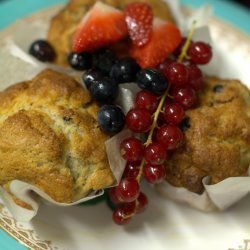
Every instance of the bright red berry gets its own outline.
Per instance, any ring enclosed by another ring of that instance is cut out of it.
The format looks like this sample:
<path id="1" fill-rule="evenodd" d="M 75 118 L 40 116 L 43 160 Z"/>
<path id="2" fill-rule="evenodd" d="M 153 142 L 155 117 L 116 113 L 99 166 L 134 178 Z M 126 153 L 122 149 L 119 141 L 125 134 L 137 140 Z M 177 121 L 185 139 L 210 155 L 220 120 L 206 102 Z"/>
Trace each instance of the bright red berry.
<path id="1" fill-rule="evenodd" d="M 136 213 L 142 213 L 145 209 L 148 204 L 148 199 L 146 195 L 142 192 L 140 192 L 140 194 L 138 198 L 137 199 Z"/>
<path id="2" fill-rule="evenodd" d="M 132 178 L 136 179 L 139 173 L 140 169 L 139 166 L 140 168 L 140 162 L 127 162 L 123 175 L 123 177 L 128 178 Z"/>
<path id="3" fill-rule="evenodd" d="M 178 148 L 182 143 L 184 138 L 184 136 L 182 132 L 177 126 L 171 125 L 167 125 L 165 124 L 159 128 L 156 134 L 157 141 L 167 150 L 174 150 Z"/>
<path id="4" fill-rule="evenodd" d="M 124 225 L 128 223 L 131 220 L 134 213 L 134 211 L 132 211 L 132 207 L 125 206 L 121 206 L 121 207 L 116 208 L 113 213 L 113 220 L 116 224 L 120 225 Z"/>
<path id="5" fill-rule="evenodd" d="M 132 162 L 136 162 L 141 160 L 143 156 L 144 148 L 142 143 L 139 139 L 132 137 L 131 137 L 122 141 L 121 145 L 120 146 L 120 151 L 123 158 L 128 161 Z"/>
<path id="6" fill-rule="evenodd" d="M 198 90 L 202 89 L 203 85 L 204 85 L 203 80 L 203 76 L 202 72 L 197 65 L 193 64 L 191 64 L 186 68 L 188 68 L 189 74 L 189 78 L 188 83 L 194 90 Z"/>
<path id="7" fill-rule="evenodd" d="M 158 143 L 151 143 L 151 144 L 147 146 L 144 153 L 144 157 L 147 162 L 151 164 L 158 165 L 163 164 L 166 159 L 167 159 L 167 155 L 166 151 L 163 146 Z"/>
<path id="8" fill-rule="evenodd" d="M 189 72 L 187 68 L 184 64 L 177 62 L 173 62 L 168 65 L 163 72 L 171 84 L 179 86 L 183 86 L 183 85 L 187 84 L 189 77 Z"/>
<path id="9" fill-rule="evenodd" d="M 140 108 L 141 109 L 145 109 L 152 113 L 157 109 L 158 104 L 158 100 L 157 96 L 152 93 L 151 92 L 146 90 L 141 90 L 143 91 L 138 92 L 136 96 L 135 101 L 136 107 Z"/>
<path id="10" fill-rule="evenodd" d="M 206 64 L 211 60 L 212 56 L 212 49 L 210 45 L 206 43 L 202 42 L 198 41 L 200 42 L 195 42 L 192 44 L 190 46 L 188 50 L 188 55 L 193 62 L 199 64 Z"/>
<path id="11" fill-rule="evenodd" d="M 160 183 L 161 182 L 165 179 L 166 175 L 166 171 L 164 165 L 158 165 L 146 164 L 144 167 L 143 171 L 144 177 L 147 181 L 148 182 L 152 184 Z"/>
<path id="12" fill-rule="evenodd" d="M 183 86 L 185 87 L 177 88 L 173 91 L 173 96 L 174 100 L 180 104 L 184 109 L 189 109 L 193 107 L 196 104 L 197 98 L 196 92 L 192 88 L 188 86 Z"/>
<path id="13" fill-rule="evenodd" d="M 152 32 L 153 14 L 153 12 L 151 6 L 145 3 L 142 3 L 136 2 L 127 5 L 124 10 L 125 16 L 125 20 L 127 24 L 129 35 L 133 43 L 137 46 L 142 46 L 146 44 L 149 40 Z"/>
<path id="14" fill-rule="evenodd" d="M 120 201 L 126 202 L 131 202 L 137 199 L 139 195 L 140 191 L 140 187 L 138 182 L 136 179 L 130 178 L 124 178 L 126 179 L 122 179 L 118 185 L 118 186 L 115 187 L 115 191 L 116 195 Z"/>
<path id="15" fill-rule="evenodd" d="M 127 113 L 126 118 L 126 123 L 129 129 L 133 131 L 133 132 L 142 133 L 146 132 L 149 130 L 152 123 L 152 118 L 150 113 L 145 109 L 133 108 Z"/>
<path id="16" fill-rule="evenodd" d="M 176 125 L 180 124 L 183 119 L 185 114 L 184 110 L 181 105 L 178 105 L 180 104 L 174 102 L 174 103 L 165 104 L 164 108 L 163 109 L 163 113 L 165 121 L 168 123 Z"/>
<path id="17" fill-rule="evenodd" d="M 114 204 L 116 205 L 121 203 L 121 202 L 118 198 L 116 194 L 115 188 L 113 187 L 114 188 L 110 188 L 108 193 L 110 201 Z"/>

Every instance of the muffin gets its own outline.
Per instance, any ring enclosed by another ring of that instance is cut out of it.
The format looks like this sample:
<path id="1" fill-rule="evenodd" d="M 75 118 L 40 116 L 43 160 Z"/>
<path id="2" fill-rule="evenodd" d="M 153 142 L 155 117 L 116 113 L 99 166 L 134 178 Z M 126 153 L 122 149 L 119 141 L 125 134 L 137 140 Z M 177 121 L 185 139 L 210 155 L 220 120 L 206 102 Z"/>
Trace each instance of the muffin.
<path id="1" fill-rule="evenodd" d="M 166 180 L 172 185 L 178 187 L 184 187 L 189 190 L 196 193 L 201 194 L 204 190 L 202 182 L 203 177 L 210 176 L 210 184 L 215 184 L 229 177 L 243 176 L 247 176 L 248 169 L 250 164 L 250 93 L 248 89 L 237 80 L 224 80 L 214 77 L 206 77 L 206 85 L 199 97 L 200 101 L 199 105 L 194 109 L 186 111 L 186 117 L 181 126 L 185 134 L 185 143 L 177 152 L 173 153 L 172 157 L 167 163 L 167 175 Z"/>
<path id="2" fill-rule="evenodd" d="M 67 66 L 67 56 L 71 50 L 73 37 L 75 32 L 78 25 L 81 21 L 84 16 L 97 0 L 71 0 L 51 21 L 48 33 L 47 38 L 54 48 L 56 52 L 57 56 L 55 60 L 55 63 L 65 66 Z M 163 0 L 143 0 L 140 2 L 145 2 L 151 5 L 154 12 L 154 16 L 160 17 L 164 20 L 168 20 L 174 22 L 171 12 L 168 6 Z M 134 0 L 102 0 L 101 2 L 108 4 L 117 8 L 123 9 L 125 5 L 131 2 L 134 2 Z"/>
<path id="3" fill-rule="evenodd" d="M 70 77 L 52 70 L 45 70 L 30 81 L 22 82 L 10 87 L 4 91 L 0 93 L 0 185 L 9 191 L 9 186 L 12 180 L 19 180 L 33 185 L 41 189 L 57 202 L 66 203 L 70 203 L 86 196 L 92 191 L 98 190 L 114 184 L 114 178 L 109 166 L 104 143 L 109 138 L 99 129 L 96 117 L 99 108 L 96 103 L 92 101 L 90 96 L 86 90 L 76 81 Z M 14 198 L 17 204 L 23 203 Z"/>

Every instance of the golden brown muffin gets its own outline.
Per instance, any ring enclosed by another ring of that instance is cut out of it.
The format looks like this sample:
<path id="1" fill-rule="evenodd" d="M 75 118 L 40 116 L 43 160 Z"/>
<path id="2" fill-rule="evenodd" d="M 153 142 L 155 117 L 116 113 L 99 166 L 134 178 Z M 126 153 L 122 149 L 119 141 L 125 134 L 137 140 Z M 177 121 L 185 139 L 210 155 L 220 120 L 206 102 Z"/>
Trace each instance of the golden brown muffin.
<path id="1" fill-rule="evenodd" d="M 56 51 L 57 57 L 55 63 L 65 66 L 67 66 L 67 54 L 71 51 L 73 36 L 79 23 L 84 16 L 97 0 L 71 0 L 51 21 L 47 39 L 52 44 Z M 151 5 L 153 9 L 154 15 L 163 19 L 173 22 L 173 18 L 169 8 L 162 0 L 139 0 L 139 2 L 145 2 Z M 136 2 L 133 0 L 102 0 L 101 2 L 108 4 L 117 8 L 123 9 L 125 5 L 131 2 Z"/>
<path id="2" fill-rule="evenodd" d="M 223 80 L 213 77 L 206 78 L 206 86 L 200 95 L 200 105 L 196 108 L 186 112 L 187 117 L 182 124 L 186 139 L 185 144 L 178 152 L 174 153 L 172 158 L 167 164 L 167 181 L 171 184 L 178 187 L 184 187 L 193 192 L 202 193 L 204 189 L 202 183 L 203 176 L 211 176 L 211 184 L 215 184 L 229 177 L 242 176 L 246 176 L 250 162 L 250 91 L 238 81 L 234 80 Z"/>
<path id="3" fill-rule="evenodd" d="M 51 196 L 55 201 L 69 203 L 85 196 L 93 190 L 97 190 L 111 185 L 114 181 L 107 159 L 104 142 L 108 139 L 107 135 L 100 131 L 96 118 L 98 107 L 91 99 L 87 91 L 83 89 L 81 85 L 69 76 L 50 70 L 45 70 L 30 81 L 17 84 L 0 93 L 0 185 L 4 187 L 8 190 L 9 183 L 13 180 L 17 179 L 37 186 Z"/>

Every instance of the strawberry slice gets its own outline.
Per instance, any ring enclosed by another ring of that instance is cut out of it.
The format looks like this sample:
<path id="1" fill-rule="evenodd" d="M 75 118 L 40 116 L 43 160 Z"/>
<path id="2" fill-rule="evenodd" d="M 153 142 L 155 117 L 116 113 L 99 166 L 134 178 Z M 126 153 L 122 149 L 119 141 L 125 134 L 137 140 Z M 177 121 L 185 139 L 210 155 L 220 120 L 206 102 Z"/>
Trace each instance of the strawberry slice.
<path id="1" fill-rule="evenodd" d="M 125 20 L 125 17 L 123 12 L 115 8 L 100 2 L 97 2 L 84 17 L 77 30 L 73 39 L 73 45 L 72 50 L 75 52 L 93 51 L 111 44 L 116 42 L 122 39 L 127 36 L 128 32 Z"/>
<path id="2" fill-rule="evenodd" d="M 125 11 L 124 9 L 125 16 L 125 20 L 127 24 L 129 35 L 133 43 L 134 44 L 138 46 L 142 46 L 146 44 L 149 41 L 151 33 L 152 33 L 153 13 L 151 6 L 147 4 L 137 2 L 139 3 L 132 3 L 126 6 Z"/>
<path id="3" fill-rule="evenodd" d="M 178 46 L 182 41 L 180 30 L 173 24 L 162 20 L 156 17 L 153 22 L 153 29 L 151 37 L 149 42 L 145 46 L 141 47 L 136 46 L 132 45 L 130 49 L 130 56 L 134 58 L 140 65 L 142 68 L 149 67 L 155 67 L 164 61 L 170 53 L 171 54 Z"/>

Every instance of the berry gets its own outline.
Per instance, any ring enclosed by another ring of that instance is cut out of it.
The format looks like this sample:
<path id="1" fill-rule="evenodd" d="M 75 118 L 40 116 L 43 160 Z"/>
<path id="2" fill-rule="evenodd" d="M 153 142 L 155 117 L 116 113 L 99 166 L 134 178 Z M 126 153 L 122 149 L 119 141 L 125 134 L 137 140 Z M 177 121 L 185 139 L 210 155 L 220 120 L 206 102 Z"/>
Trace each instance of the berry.
<path id="1" fill-rule="evenodd" d="M 140 88 L 145 89 L 156 94 L 161 94 L 166 90 L 168 86 L 168 82 L 167 80 L 161 72 L 155 69 L 151 68 L 147 68 L 140 71 L 137 75 L 137 83 Z"/>
<path id="2" fill-rule="evenodd" d="M 120 208 L 116 208 L 113 213 L 113 220 L 116 224 L 120 225 L 124 225 L 128 223 L 131 219 L 134 212 L 130 208 L 126 207 L 118 207 Z"/>
<path id="3" fill-rule="evenodd" d="M 191 126 L 190 121 L 190 117 L 186 116 L 183 120 L 179 126 L 182 131 L 184 132 L 188 130 Z"/>
<path id="4" fill-rule="evenodd" d="M 126 203 L 134 201 L 138 198 L 140 192 L 140 188 L 139 184 L 137 180 L 132 178 L 124 178 L 126 179 L 122 179 L 119 184 L 115 188 L 116 195 L 120 201 L 122 201 Z"/>
<path id="5" fill-rule="evenodd" d="M 45 62 L 51 62 L 55 59 L 56 55 L 56 54 L 53 48 L 48 41 L 44 40 L 35 40 L 31 45 L 29 51 L 30 54 L 40 61 Z"/>
<path id="6" fill-rule="evenodd" d="M 171 103 L 169 104 L 165 104 L 164 109 L 163 107 L 163 112 L 164 118 L 166 122 L 171 124 L 176 125 L 180 124 L 184 117 L 185 113 L 182 107 L 177 103 Z"/>
<path id="7" fill-rule="evenodd" d="M 187 53 L 191 60 L 192 61 L 195 63 L 200 64 L 208 64 L 212 57 L 212 49 L 210 45 L 206 43 L 202 42 L 195 42 L 191 44 L 188 50 L 188 53 Z"/>
<path id="8" fill-rule="evenodd" d="M 165 75 L 171 84 L 179 86 L 183 86 L 183 85 L 187 84 L 187 83 L 189 79 L 189 72 L 187 68 L 184 64 L 177 62 L 171 62 L 163 71 L 164 75 Z"/>
<path id="9" fill-rule="evenodd" d="M 158 100 L 157 96 L 150 92 L 146 90 L 141 90 L 143 91 L 138 92 L 135 99 L 135 103 L 137 108 L 143 109 L 143 108 L 147 110 L 151 113 L 153 113 L 157 108 L 158 104 Z"/>
<path id="10" fill-rule="evenodd" d="M 92 85 L 94 81 L 101 80 L 103 78 L 103 74 L 100 72 L 94 69 L 91 69 L 83 73 L 82 78 L 82 80 L 85 85 L 87 89 L 89 89 L 91 85 Z"/>
<path id="11" fill-rule="evenodd" d="M 110 188 L 108 192 L 109 200 L 115 205 L 121 204 L 121 202 L 116 195 L 116 192 L 114 187 L 112 188 Z"/>
<path id="12" fill-rule="evenodd" d="M 153 12 L 151 6 L 145 3 L 142 3 L 136 2 L 127 5 L 124 10 L 125 16 L 125 20 L 127 24 L 129 35 L 133 43 L 137 46 L 142 46 L 148 43 L 150 36 L 152 32 L 153 16 Z"/>
<path id="13" fill-rule="evenodd" d="M 91 68 L 92 64 L 92 58 L 91 54 L 87 52 L 78 53 L 74 52 L 71 52 L 68 57 L 68 61 L 71 67 L 77 70 L 87 70 Z"/>
<path id="14" fill-rule="evenodd" d="M 123 177 L 132 178 L 136 179 L 139 173 L 140 169 L 139 166 L 140 168 L 140 162 L 127 162 L 123 175 Z"/>
<path id="15" fill-rule="evenodd" d="M 174 60 L 170 58 L 167 58 L 166 60 L 157 66 L 157 69 L 163 73 L 165 71 L 169 64 L 172 64 L 170 63 L 174 62 Z"/>
<path id="16" fill-rule="evenodd" d="M 146 195 L 142 192 L 140 192 L 139 197 L 137 199 L 136 213 L 142 213 L 145 209 L 148 204 L 148 199 Z"/>
<path id="17" fill-rule="evenodd" d="M 189 109 L 195 105 L 197 100 L 196 92 L 191 87 L 187 86 L 184 87 L 178 88 L 173 91 L 173 96 L 174 100 L 180 104 L 184 109 Z"/>
<path id="18" fill-rule="evenodd" d="M 167 150 L 174 150 L 178 148 L 182 143 L 184 138 L 184 136 L 181 130 L 176 126 L 172 125 L 168 125 L 164 124 L 166 125 L 161 126 L 156 133 L 156 138 L 158 143 L 159 143 Z"/>
<path id="19" fill-rule="evenodd" d="M 183 37 L 181 42 L 177 48 L 173 53 L 173 54 L 177 59 L 179 57 L 182 52 L 182 50 L 185 44 L 186 44 L 187 38 L 185 37 Z M 194 43 L 193 42 L 192 40 L 190 44 Z"/>
<path id="20" fill-rule="evenodd" d="M 144 157 L 147 162 L 154 165 L 160 165 L 164 163 L 164 162 L 167 158 L 167 154 L 163 146 L 162 146 L 158 143 L 151 143 L 151 144 L 147 146 L 144 153 Z"/>
<path id="21" fill-rule="evenodd" d="M 140 67 L 133 58 L 123 58 L 118 61 L 113 65 L 110 73 L 110 77 L 116 81 L 118 83 L 125 83 L 132 82 L 136 80 L 136 74 L 139 72 L 140 68 Z"/>
<path id="22" fill-rule="evenodd" d="M 106 105 L 102 106 L 97 115 L 97 119 L 100 127 L 104 132 L 114 134 L 112 133 L 117 133 L 121 131 L 123 129 L 125 121 L 125 117 L 122 111 L 119 107 L 112 105 Z"/>
<path id="23" fill-rule="evenodd" d="M 93 67 L 104 74 L 108 76 L 109 75 L 113 65 L 114 65 L 116 61 L 116 57 L 114 53 L 111 50 L 107 49 L 101 49 L 93 53 Z"/>
<path id="24" fill-rule="evenodd" d="M 198 90 L 202 89 L 203 85 L 203 76 L 202 72 L 197 65 L 193 64 L 190 64 L 187 68 L 189 72 L 189 78 L 188 83 L 194 90 Z"/>
<path id="25" fill-rule="evenodd" d="M 127 36 L 128 32 L 123 12 L 115 8 L 101 2 L 97 2 L 89 11 L 83 18 L 74 36 L 72 50 L 75 52 L 95 51 L 96 50 L 114 43 L 122 39 Z"/>
<path id="26" fill-rule="evenodd" d="M 165 179 L 166 175 L 166 171 L 164 165 L 158 165 L 146 164 L 143 169 L 143 174 L 146 181 L 152 184 L 156 184 L 161 182 Z"/>
<path id="27" fill-rule="evenodd" d="M 130 49 L 130 56 L 134 58 L 139 64 L 143 68 L 151 67 L 155 67 L 164 61 L 168 56 L 170 54 L 174 51 L 181 41 L 181 35 L 179 29 L 173 24 L 169 22 L 164 21 L 156 17 L 153 22 L 153 30 L 150 39 L 148 43 L 141 47 L 135 46 L 137 45 L 132 45 Z"/>
<path id="28" fill-rule="evenodd" d="M 123 158 L 128 161 L 132 162 L 136 162 L 141 160 L 143 156 L 144 148 L 142 142 L 136 138 L 132 137 L 131 137 L 122 141 L 121 145 L 120 146 L 120 151 Z"/>
<path id="29" fill-rule="evenodd" d="M 129 129 L 137 133 L 142 133 L 147 132 L 150 128 L 152 122 L 152 118 L 149 112 L 145 109 L 133 108 L 127 113 L 126 118 L 126 123 Z"/>
<path id="30" fill-rule="evenodd" d="M 102 79 L 94 81 L 91 85 L 89 89 L 90 93 L 94 100 L 95 100 L 100 103 L 111 103 L 117 98 L 119 91 L 118 85 L 112 80 L 111 79 L 106 77 Z"/>

